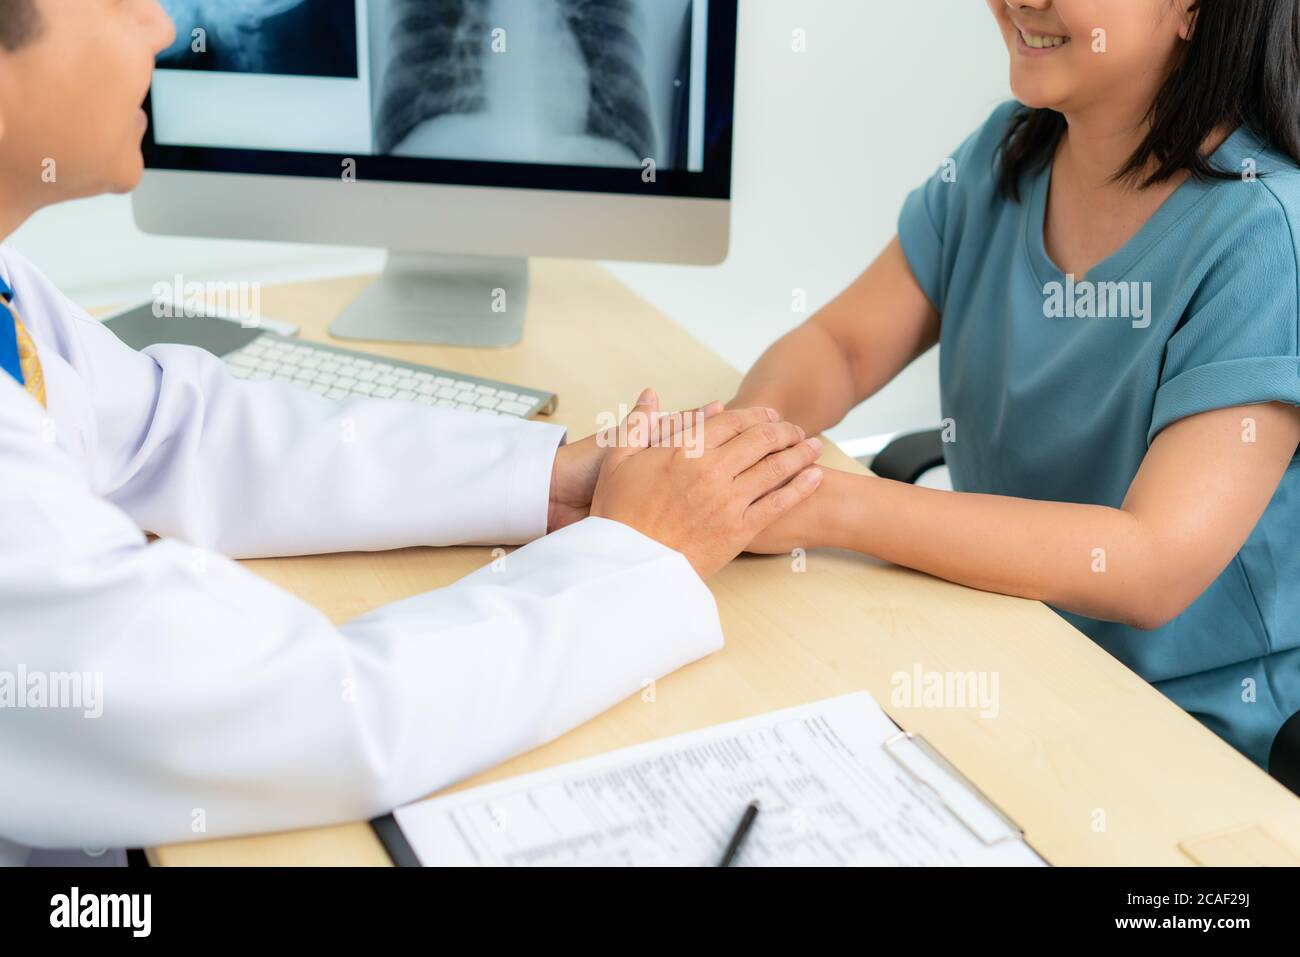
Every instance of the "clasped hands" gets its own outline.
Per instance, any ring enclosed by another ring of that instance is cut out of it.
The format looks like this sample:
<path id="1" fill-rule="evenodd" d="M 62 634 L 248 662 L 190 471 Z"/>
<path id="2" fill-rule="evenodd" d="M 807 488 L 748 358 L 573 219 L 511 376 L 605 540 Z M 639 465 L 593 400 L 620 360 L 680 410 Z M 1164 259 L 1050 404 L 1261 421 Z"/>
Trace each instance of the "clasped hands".
<path id="1" fill-rule="evenodd" d="M 646 389 L 620 429 L 599 433 L 558 450 L 551 480 L 548 531 L 555 531 L 590 515 L 618 521 L 683 554 L 702 578 L 708 578 L 745 550 L 782 551 L 777 525 L 812 497 L 822 483 L 823 471 L 814 466 L 823 444 L 769 408 L 726 410 L 719 401 L 687 413 L 663 415 L 655 392 Z"/>

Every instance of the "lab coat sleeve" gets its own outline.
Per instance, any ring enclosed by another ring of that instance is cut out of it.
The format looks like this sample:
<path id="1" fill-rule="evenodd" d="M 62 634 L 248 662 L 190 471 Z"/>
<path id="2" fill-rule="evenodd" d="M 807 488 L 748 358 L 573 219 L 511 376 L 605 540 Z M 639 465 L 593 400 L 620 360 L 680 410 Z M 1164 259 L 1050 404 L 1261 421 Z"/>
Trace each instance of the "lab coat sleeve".
<path id="1" fill-rule="evenodd" d="M 106 329 L 68 304 L 73 341 L 68 351 L 97 415 L 98 444 L 93 461 L 94 490 L 125 510 L 143 529 L 243 558 L 389 549 L 414 545 L 521 544 L 545 534 L 554 455 L 565 434 L 559 426 L 368 398 L 331 401 L 285 382 L 236 380 L 218 358 L 196 348 L 161 344 L 137 353 Z"/>
<path id="2" fill-rule="evenodd" d="M 0 696 L 8 673 L 9 705 L 0 710 L 0 837 L 35 847 L 142 846 L 365 819 L 443 787 L 555 737 L 656 679 L 722 646 L 713 598 L 682 556 L 619 524 L 592 518 L 534 543 L 446 588 L 383 607 L 336 629 L 315 610 L 215 552 L 165 538 L 148 545 L 128 514 L 95 495 L 64 455 L 39 439 L 39 417 L 0 416 L 0 469 L 7 477 L 0 522 Z M 71 675 L 81 676 L 82 693 L 32 705 L 32 674 L 68 690 Z M 12 383 L 0 382 L 0 410 L 24 400 Z"/>

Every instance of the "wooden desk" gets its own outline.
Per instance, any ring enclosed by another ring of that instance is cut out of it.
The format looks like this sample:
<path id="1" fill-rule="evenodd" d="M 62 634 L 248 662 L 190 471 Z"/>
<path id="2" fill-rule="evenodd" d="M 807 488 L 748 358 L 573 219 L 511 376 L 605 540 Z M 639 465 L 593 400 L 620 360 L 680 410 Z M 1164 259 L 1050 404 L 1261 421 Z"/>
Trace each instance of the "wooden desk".
<path id="1" fill-rule="evenodd" d="M 1026 829 L 1028 840 L 1054 864 L 1192 864 L 1182 842 L 1202 848 L 1196 860 L 1300 861 L 1300 801 L 1040 603 L 974 591 L 850 554 L 813 552 L 799 574 L 789 557 L 743 557 L 712 581 L 727 639 L 725 650 L 659 681 L 651 702 L 635 696 L 561 738 L 466 782 L 474 785 L 701 727 L 865 688 L 907 729 L 922 734 Z M 669 409 L 732 396 L 740 375 L 596 265 L 544 261 L 535 264 L 525 342 L 513 349 L 489 350 L 346 343 L 368 351 L 560 392 L 558 420 L 577 438 L 594 432 L 597 412 L 632 403 L 644 386 L 655 385 Z M 449 584 L 491 560 L 488 549 L 465 548 L 254 561 L 248 567 L 312 603 L 338 624 L 384 603 Z M 389 859 L 366 823 L 331 828 L 152 849 L 157 864 L 303 864 L 388 865 Z M 927 672 L 988 672 L 999 678 L 999 714 L 891 705 L 891 675 L 918 667 Z M 303 338 L 327 341 L 326 325 L 370 280 L 356 277 L 268 289 L 262 298 L 265 315 L 301 324 Z M 829 445 L 822 463 L 858 471 L 861 467 Z"/>

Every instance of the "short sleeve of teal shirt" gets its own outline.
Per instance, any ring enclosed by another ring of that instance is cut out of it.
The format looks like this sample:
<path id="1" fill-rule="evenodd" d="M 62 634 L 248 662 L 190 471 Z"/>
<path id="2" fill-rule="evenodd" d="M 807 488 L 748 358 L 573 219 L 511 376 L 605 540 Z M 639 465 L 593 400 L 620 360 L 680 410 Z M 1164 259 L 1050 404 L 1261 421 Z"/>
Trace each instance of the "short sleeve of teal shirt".
<path id="1" fill-rule="evenodd" d="M 986 205 L 996 198 L 988 188 L 992 180 L 990 165 L 1017 104 L 1012 101 L 999 107 L 984 125 L 965 140 L 926 182 L 907 197 L 899 217 L 898 232 L 900 243 L 915 277 L 927 297 L 939 312 L 943 313 L 951 272 L 954 249 L 967 234 L 966 225 L 979 219 L 982 209 L 970 207 Z"/>
<path id="2" fill-rule="evenodd" d="M 899 241 L 915 279 L 940 314 L 940 390 L 944 418 L 955 423 L 956 441 L 944 445 L 954 487 L 961 491 L 1120 508 L 1151 444 L 1163 429 L 1186 417 L 1226 408 L 1274 402 L 1300 406 L 1300 167 L 1247 128 L 1236 130 L 1210 159 L 1214 166 L 1243 176 L 1183 183 L 1130 241 L 1081 278 L 1064 274 L 1052 260 L 1043 241 L 1051 165 L 1022 175 L 1018 203 L 1000 194 L 1000 145 L 1019 104 L 1000 106 L 905 202 L 898 221 Z M 1300 461 L 1297 454 L 1255 529 L 1228 567 L 1189 608 L 1167 625 L 1150 632 L 1057 610 L 1074 625 L 1252 759 L 1265 766 L 1276 731 L 1300 703 Z M 1256 689 L 1244 704 L 1243 682 Z M 1085 286 L 1090 296 L 1073 298 Z"/>
<path id="3" fill-rule="evenodd" d="M 1185 417 L 1222 408 L 1278 401 L 1300 405 L 1300 268 L 1292 225 L 1300 209 L 1293 209 L 1290 219 L 1283 203 L 1300 199 L 1293 186 L 1290 197 L 1283 197 L 1265 177 L 1251 187 L 1263 198 L 1232 225 L 1234 243 L 1211 267 L 1189 303 L 1183 323 L 1169 339 L 1147 441 L 1151 441 L 1163 428 Z"/>

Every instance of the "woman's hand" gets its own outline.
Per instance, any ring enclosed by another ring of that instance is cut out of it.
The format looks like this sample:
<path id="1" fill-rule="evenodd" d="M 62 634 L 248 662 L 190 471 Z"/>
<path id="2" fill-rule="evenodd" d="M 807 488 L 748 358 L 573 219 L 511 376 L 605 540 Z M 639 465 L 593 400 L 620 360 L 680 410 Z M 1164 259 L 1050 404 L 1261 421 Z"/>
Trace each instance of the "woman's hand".
<path id="1" fill-rule="evenodd" d="M 818 494 L 803 502 L 783 515 L 756 536 L 745 550 L 755 554 L 790 554 L 796 549 L 810 550 L 829 545 L 825 529 L 833 514 L 838 493 L 837 487 L 844 474 L 831 469 L 823 469 L 823 480 Z M 819 439 L 808 440 L 819 455 L 823 446 Z"/>
<path id="2" fill-rule="evenodd" d="M 603 463 L 590 514 L 620 522 L 683 554 L 701 577 L 707 578 L 730 562 L 759 534 L 815 493 L 821 481 L 821 469 L 809 468 L 819 453 L 798 426 L 780 421 L 776 413 L 766 408 L 725 412 L 686 429 L 703 429 L 703 435 L 687 434 L 679 441 L 656 444 L 645 442 L 612 450 Z M 657 399 L 649 392 L 633 413 L 658 421 Z"/>
<path id="3" fill-rule="evenodd" d="M 607 449 L 600 446 L 595 434 L 578 443 L 566 444 L 557 451 L 551 479 L 547 531 L 551 533 L 586 518 L 589 514 L 591 499 Z"/>
<path id="4" fill-rule="evenodd" d="M 594 434 L 579 442 L 565 445 L 557 451 L 551 480 L 547 532 L 553 532 L 582 520 L 589 515 L 593 495 L 606 455 L 618 444 L 616 432 Z M 722 402 L 714 402 L 701 408 L 684 413 L 659 417 L 658 422 L 661 432 L 655 433 L 660 441 L 669 436 L 684 423 L 699 422 L 723 411 Z"/>

